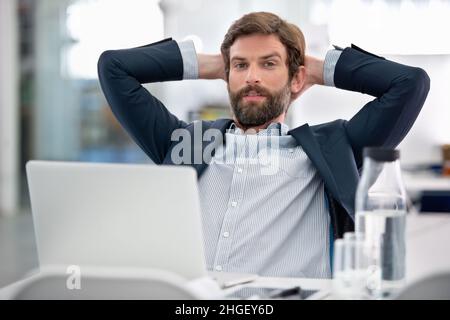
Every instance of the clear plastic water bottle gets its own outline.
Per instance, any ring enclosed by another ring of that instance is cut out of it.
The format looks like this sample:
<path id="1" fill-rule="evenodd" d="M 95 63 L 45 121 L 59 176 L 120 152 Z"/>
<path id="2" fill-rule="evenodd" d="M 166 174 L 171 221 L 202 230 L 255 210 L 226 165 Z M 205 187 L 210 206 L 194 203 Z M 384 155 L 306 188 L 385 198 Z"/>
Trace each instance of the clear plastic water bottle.
<path id="1" fill-rule="evenodd" d="M 372 263 L 368 277 L 368 290 L 373 298 L 383 298 L 392 296 L 404 285 L 405 275 L 405 260 L 406 252 L 405 239 L 406 217 L 407 208 L 406 203 L 406 194 L 401 174 L 398 150 L 371 147 L 363 149 L 364 160 L 362 174 L 356 193 L 356 218 L 355 231 L 363 235 L 365 252 L 366 256 Z"/>

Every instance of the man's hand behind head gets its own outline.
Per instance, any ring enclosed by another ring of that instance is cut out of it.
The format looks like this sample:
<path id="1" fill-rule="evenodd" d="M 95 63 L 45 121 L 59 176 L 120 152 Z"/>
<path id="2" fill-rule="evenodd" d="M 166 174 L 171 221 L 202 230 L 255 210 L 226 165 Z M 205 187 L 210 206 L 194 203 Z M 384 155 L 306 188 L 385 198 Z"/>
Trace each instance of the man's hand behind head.
<path id="1" fill-rule="evenodd" d="M 304 72 L 305 74 L 305 80 L 302 86 L 300 91 L 296 93 L 293 92 L 291 99 L 292 101 L 296 99 L 300 96 L 307 90 L 314 85 L 318 84 L 323 86 L 324 82 L 323 75 L 324 61 L 320 59 L 311 56 L 305 55 L 305 65 L 300 67 L 299 68 L 299 73 Z M 301 70 L 303 67 L 304 71 Z"/>
<path id="2" fill-rule="evenodd" d="M 224 62 L 221 54 L 197 54 L 198 63 L 199 69 L 199 79 L 221 79 L 226 81 Z"/>

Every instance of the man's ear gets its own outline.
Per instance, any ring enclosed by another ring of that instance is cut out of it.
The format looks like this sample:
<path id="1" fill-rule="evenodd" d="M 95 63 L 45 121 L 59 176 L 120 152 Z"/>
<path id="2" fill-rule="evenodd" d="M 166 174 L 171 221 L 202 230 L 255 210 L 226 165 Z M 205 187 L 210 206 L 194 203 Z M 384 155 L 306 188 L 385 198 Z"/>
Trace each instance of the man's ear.
<path id="1" fill-rule="evenodd" d="M 306 71 L 305 66 L 300 66 L 297 72 L 293 77 L 290 84 L 291 96 L 291 101 L 295 100 L 299 96 L 306 81 Z"/>

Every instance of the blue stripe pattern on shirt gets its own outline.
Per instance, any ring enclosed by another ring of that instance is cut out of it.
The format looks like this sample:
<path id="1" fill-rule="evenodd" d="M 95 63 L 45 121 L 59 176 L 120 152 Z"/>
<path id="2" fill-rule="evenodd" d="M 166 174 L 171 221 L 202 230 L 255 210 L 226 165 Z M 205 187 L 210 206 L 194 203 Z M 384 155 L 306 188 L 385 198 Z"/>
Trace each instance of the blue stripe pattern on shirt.
<path id="1" fill-rule="evenodd" d="M 251 135 L 234 128 L 226 134 L 226 145 L 217 150 L 212 162 L 205 171 L 199 181 L 199 185 L 204 235 L 205 255 L 208 269 L 216 271 L 255 273 L 264 276 L 319 278 L 329 278 L 331 274 L 329 244 L 330 239 L 329 230 L 330 224 L 328 211 L 326 207 L 323 181 L 306 154 L 293 137 L 287 134 L 288 128 L 285 124 L 273 123 L 267 129 Z"/>

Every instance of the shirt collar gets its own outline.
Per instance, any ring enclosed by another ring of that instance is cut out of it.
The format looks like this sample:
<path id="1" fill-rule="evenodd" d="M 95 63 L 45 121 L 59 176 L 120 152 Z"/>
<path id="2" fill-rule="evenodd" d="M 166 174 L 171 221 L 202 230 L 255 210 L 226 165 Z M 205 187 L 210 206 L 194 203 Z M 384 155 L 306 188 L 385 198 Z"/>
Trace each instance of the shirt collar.
<path id="1" fill-rule="evenodd" d="M 265 129 L 260 130 L 256 135 L 261 136 L 286 136 L 289 130 L 289 127 L 284 123 L 277 122 L 273 122 Z M 244 133 L 242 129 L 238 128 L 234 122 L 233 122 L 228 129 L 228 133 L 230 133 L 239 135 L 243 135 Z"/>

